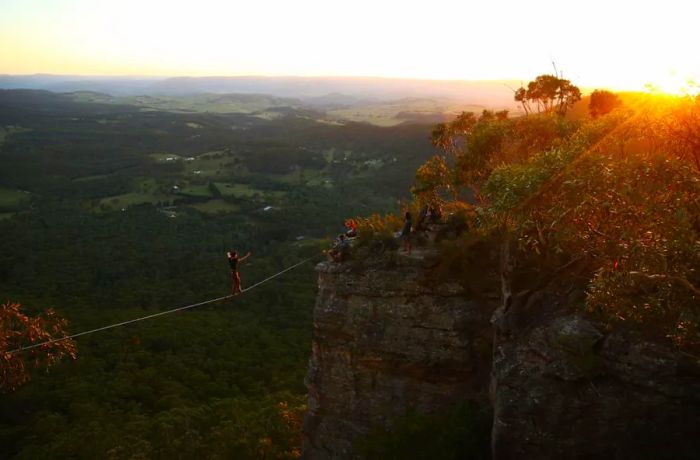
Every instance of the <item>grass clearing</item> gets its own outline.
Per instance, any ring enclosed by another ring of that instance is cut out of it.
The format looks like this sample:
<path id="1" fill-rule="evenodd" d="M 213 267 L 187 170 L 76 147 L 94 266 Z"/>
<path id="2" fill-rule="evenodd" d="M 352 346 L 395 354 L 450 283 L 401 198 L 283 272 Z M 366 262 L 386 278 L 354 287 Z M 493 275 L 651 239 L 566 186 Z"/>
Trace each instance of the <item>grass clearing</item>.
<path id="1" fill-rule="evenodd" d="M 134 187 L 137 191 L 144 194 L 153 193 L 159 189 L 159 184 L 157 180 L 152 178 L 143 178 L 135 182 Z"/>
<path id="2" fill-rule="evenodd" d="M 239 211 L 241 209 L 239 207 L 233 204 L 227 203 L 222 200 L 211 200 L 204 203 L 198 203 L 189 206 L 201 212 L 208 214 L 215 214 L 235 212 Z"/>
<path id="3" fill-rule="evenodd" d="M 163 194 L 131 192 L 124 194 L 105 198 L 99 201 L 101 209 L 107 208 L 112 210 L 117 209 L 125 208 L 129 206 L 147 203 L 155 204 L 159 202 L 170 201 L 174 198 Z"/>
<path id="4" fill-rule="evenodd" d="M 191 184 L 183 186 L 179 189 L 178 194 L 183 195 L 197 197 L 211 197 L 212 195 L 209 189 L 208 184 L 203 185 Z"/>
<path id="5" fill-rule="evenodd" d="M 15 210 L 21 207 L 23 203 L 29 199 L 30 194 L 16 189 L 0 188 L 0 210 Z"/>
<path id="6" fill-rule="evenodd" d="M 292 185 L 298 185 L 302 182 L 310 186 L 323 184 L 327 178 L 323 173 L 324 172 L 314 169 L 304 169 L 300 171 L 291 172 L 287 174 L 275 177 L 279 182 Z"/>
<path id="7" fill-rule="evenodd" d="M 251 198 L 257 195 L 262 196 L 269 196 L 277 198 L 284 196 L 287 193 L 283 191 L 274 191 L 255 188 L 245 184 L 221 182 L 212 182 L 221 193 L 221 195 L 226 197 L 247 198 Z M 209 186 L 209 182 L 204 184 L 189 184 L 181 186 L 177 193 L 184 196 L 199 197 L 197 198 L 207 197 L 214 198 Z"/>
<path id="8" fill-rule="evenodd" d="M 245 184 L 233 183 L 235 184 L 228 183 L 216 182 L 215 184 L 222 194 L 224 196 L 234 196 L 239 198 L 244 197 L 251 197 L 257 194 L 262 194 L 265 192 L 263 190 L 257 189 Z"/>
<path id="9" fill-rule="evenodd" d="M 207 176 L 214 176 L 219 174 L 223 171 L 229 171 L 232 169 L 236 169 L 233 163 L 233 157 L 221 152 L 212 152 L 196 157 L 187 157 L 185 163 L 185 170 L 188 174 Z"/>
<path id="10" fill-rule="evenodd" d="M 99 174 L 101 175 L 84 176 L 73 179 L 73 182 L 88 182 L 88 181 L 104 179 L 109 177 L 109 174 Z"/>
<path id="11" fill-rule="evenodd" d="M 427 117 L 438 117 L 442 115 L 456 116 L 463 111 L 471 111 L 479 114 L 485 107 L 480 106 L 460 104 L 453 101 L 434 99 L 405 99 L 392 102 L 365 105 L 342 109 L 332 110 L 327 112 L 331 120 L 347 120 L 368 123 L 379 126 L 388 127 L 398 125 L 414 118 Z"/>
<path id="12" fill-rule="evenodd" d="M 223 196 L 233 196 L 239 198 L 251 198 L 257 195 L 263 198 L 268 197 L 277 199 L 286 195 L 287 191 L 261 189 L 253 187 L 247 184 L 219 182 L 216 182 L 215 184 Z"/>

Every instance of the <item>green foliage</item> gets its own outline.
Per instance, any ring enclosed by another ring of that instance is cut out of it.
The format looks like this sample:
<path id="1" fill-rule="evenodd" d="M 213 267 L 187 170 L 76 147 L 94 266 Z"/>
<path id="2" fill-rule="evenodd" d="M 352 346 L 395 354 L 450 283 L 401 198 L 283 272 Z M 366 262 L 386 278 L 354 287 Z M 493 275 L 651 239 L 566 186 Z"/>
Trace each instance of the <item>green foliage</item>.
<path id="1" fill-rule="evenodd" d="M 418 169 L 416 173 L 416 182 L 411 192 L 422 202 L 442 202 L 447 197 L 454 199 L 457 192 L 454 173 L 449 166 L 444 156 L 436 155 L 431 158 Z"/>
<path id="2" fill-rule="evenodd" d="M 482 117 L 475 127 L 466 142 L 466 147 L 457 159 L 458 178 L 462 183 L 469 184 L 474 184 L 480 182 L 488 173 L 490 162 L 497 154 L 501 149 L 506 137 L 509 128 L 510 122 L 505 119 L 497 119 L 490 116 L 486 117 Z"/>
<path id="3" fill-rule="evenodd" d="M 698 225 L 700 214 L 700 182 L 692 166 L 657 154 L 644 158 L 632 157 L 626 158 L 589 156 L 577 172 L 563 180 L 562 193 L 557 196 L 557 211 L 574 208 L 561 221 L 558 239 L 568 252 L 578 251 L 595 260 L 599 269 L 589 285 L 588 309 L 602 313 L 612 321 L 629 321 L 641 326 L 652 325 L 680 345 L 692 348 L 700 346 L 700 310 L 698 306 L 700 277 L 695 268 L 700 265 L 700 229 Z M 597 171 L 596 176 L 588 175 L 589 171 Z"/>
<path id="4" fill-rule="evenodd" d="M 138 454 L 148 458 L 189 458 L 205 451 L 210 458 L 259 458 L 262 448 L 270 458 L 291 458 L 286 452 L 299 447 L 299 431 L 286 427 L 279 404 L 286 402 L 289 410 L 300 412 L 306 395 L 302 383 L 309 354 L 311 310 L 314 295 L 312 266 L 306 266 L 230 302 L 90 336 L 79 341 L 78 361 L 58 365 L 50 375 L 36 375 L 32 382 L 4 399 L 0 409 L 0 443 L 3 456 L 15 455 L 19 458 L 94 458 L 95 452 L 110 453 L 115 458 Z M 78 330 L 144 315 L 141 309 L 99 312 L 87 308 L 67 310 L 78 320 Z M 260 275 L 278 268 L 268 262 L 258 260 Z M 244 281 L 252 282 L 253 265 L 243 270 Z"/>
<path id="5" fill-rule="evenodd" d="M 217 198 L 221 198 L 222 194 L 218 187 L 217 187 L 215 183 L 211 182 L 209 182 L 208 187 L 208 189 L 212 197 Z"/>
<path id="6" fill-rule="evenodd" d="M 610 324 L 627 324 L 666 338 L 688 350 L 700 348 L 700 281 L 698 277 L 700 229 L 700 170 L 697 159 L 699 98 L 646 98 L 622 110 L 607 111 L 598 106 L 595 118 L 576 122 L 560 116 L 554 77 L 533 81 L 522 95 L 524 105 L 538 103 L 545 113 L 508 120 L 485 114 L 456 142 L 442 144 L 456 146 L 453 164 L 448 157 L 436 157 L 419 169 L 416 191 L 419 199 L 446 189 L 458 204 L 465 188 L 473 188 L 479 209 L 477 233 L 499 232 L 503 246 L 518 243 L 508 262 L 499 261 L 504 292 L 522 292 L 543 287 L 556 277 L 571 276 L 574 285 L 587 284 L 587 310 Z M 443 251 L 447 266 L 462 270 L 450 255 L 460 252 L 451 246 Z M 467 238 L 459 243 L 468 249 L 473 242 Z M 450 133 L 449 125 L 440 132 L 445 136 Z"/>
<path id="7" fill-rule="evenodd" d="M 476 297 L 491 293 L 498 292 L 497 254 L 498 239 L 496 233 L 482 234 L 478 228 L 472 228 L 471 231 L 464 232 L 458 237 L 446 238 L 439 242 L 438 248 L 441 254 L 440 263 L 436 268 L 434 275 L 442 279 L 456 279 Z"/>
<path id="8" fill-rule="evenodd" d="M 527 115 L 533 112 L 533 104 L 536 108 L 538 113 L 554 113 L 560 116 L 565 115 L 568 109 L 575 103 L 581 99 L 581 93 L 578 87 L 575 86 L 568 80 L 552 75 L 543 74 L 535 78 L 535 80 L 528 83 L 527 88 L 522 87 L 517 90 L 514 97 L 515 101 L 521 103 Z"/>
<path id="9" fill-rule="evenodd" d="M 497 115 L 485 110 L 480 118 L 469 123 L 469 128 L 460 128 L 462 121 L 456 120 L 451 124 L 439 125 L 437 130 L 440 142 L 436 144 L 451 155 L 435 155 L 418 169 L 413 190 L 414 196 L 423 202 L 435 202 L 462 199 L 465 191 L 470 190 L 477 200 L 482 199 L 481 188 L 488 179 L 495 168 L 527 162 L 530 157 L 557 147 L 574 133 L 580 125 L 563 117 L 546 113 L 532 116 L 508 119 L 507 114 Z"/>
<path id="10" fill-rule="evenodd" d="M 490 443 L 491 415 L 474 404 L 465 403 L 453 407 L 441 413 L 427 415 L 415 413 L 410 413 L 395 421 L 391 430 L 379 428 L 356 443 L 356 450 L 362 458 L 382 460 L 423 459 L 429 460 L 490 459 Z"/>
<path id="11" fill-rule="evenodd" d="M 574 152 L 559 149 L 555 149 L 532 157 L 525 163 L 502 166 L 493 171 L 484 187 L 485 196 L 490 200 L 492 207 L 488 209 L 498 213 L 506 212 L 528 198 L 556 173 L 560 171 L 569 163 Z"/>
<path id="12" fill-rule="evenodd" d="M 700 180 L 692 162 L 681 161 L 668 154 L 644 149 L 637 153 L 621 153 L 615 147 L 618 137 L 627 138 L 629 123 L 617 113 L 586 124 L 556 148 L 531 157 L 526 163 L 506 165 L 493 171 L 484 189 L 491 205 L 487 208 L 493 221 L 508 223 L 524 249 L 540 255 L 544 263 L 558 258 L 557 254 L 566 254 L 569 258 L 586 260 L 591 269 L 587 301 L 588 310 L 613 323 L 623 322 L 665 336 L 684 348 L 691 349 L 700 345 L 700 329 L 698 303 L 700 279 L 697 274 L 700 206 Z M 634 126 L 633 130 L 641 140 L 660 135 Z M 641 118 L 635 124 L 656 123 L 653 119 Z"/>
<path id="13" fill-rule="evenodd" d="M 513 132 L 519 149 L 534 147 L 529 155 L 524 155 L 525 161 L 511 161 L 492 170 L 484 186 L 484 194 L 489 203 L 488 210 L 497 214 L 508 213 L 538 193 L 543 185 L 554 178 L 581 155 L 589 151 L 590 147 L 596 145 L 624 122 L 624 114 L 615 114 L 580 125 L 559 117 L 537 116 L 525 117 L 531 121 L 520 121 L 517 128 Z"/>
<path id="14" fill-rule="evenodd" d="M 472 205 L 459 201 L 445 202 L 441 207 L 443 215 L 442 219 L 445 225 L 438 233 L 436 237 L 437 241 L 441 240 L 441 233 L 445 233 L 455 238 L 459 237 L 464 233 L 470 230 L 477 232 L 478 218 L 477 211 Z"/>
<path id="15" fill-rule="evenodd" d="M 263 458 L 285 460 L 299 457 L 299 425 L 289 419 L 290 403 L 296 419 L 304 409 L 302 397 L 283 393 L 275 393 L 257 400 L 242 398 L 227 398 L 193 406 L 184 406 L 163 410 L 153 415 L 143 414 L 136 405 L 124 408 L 106 407 L 85 401 L 73 403 L 68 414 L 42 414 L 34 428 L 35 436 L 15 458 L 22 459 L 67 458 L 92 459 L 98 451 L 104 458 L 117 459 L 130 458 L 159 459 L 219 458 L 256 459 Z"/>
<path id="16" fill-rule="evenodd" d="M 360 217 L 356 218 L 358 239 L 357 240 L 357 248 L 367 248 L 373 254 L 381 253 L 387 250 L 393 250 L 397 249 L 399 245 L 395 234 L 403 227 L 403 220 L 394 214 L 389 213 L 383 216 L 378 214 L 374 214 L 369 217 Z"/>
<path id="17" fill-rule="evenodd" d="M 474 113 L 470 112 L 463 112 L 452 121 L 448 123 L 439 123 L 434 129 L 431 135 L 431 140 L 433 145 L 449 153 L 455 154 L 459 150 L 461 142 L 471 133 L 478 120 Z M 484 111 L 487 115 L 490 112 Z"/>

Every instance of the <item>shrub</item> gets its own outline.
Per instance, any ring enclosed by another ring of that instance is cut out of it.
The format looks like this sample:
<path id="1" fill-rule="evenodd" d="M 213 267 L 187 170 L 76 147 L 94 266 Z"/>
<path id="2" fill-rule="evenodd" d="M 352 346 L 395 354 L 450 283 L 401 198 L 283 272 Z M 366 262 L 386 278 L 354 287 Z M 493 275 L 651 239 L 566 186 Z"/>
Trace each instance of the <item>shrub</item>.
<path id="1" fill-rule="evenodd" d="M 378 214 L 374 214 L 366 218 L 361 217 L 355 218 L 357 225 L 357 235 L 358 237 L 356 245 L 359 248 L 364 247 L 369 248 L 372 253 L 380 253 L 386 250 L 394 250 L 398 248 L 398 243 L 395 233 L 400 230 L 403 224 L 402 219 L 393 214 L 387 214 L 383 216 Z"/>

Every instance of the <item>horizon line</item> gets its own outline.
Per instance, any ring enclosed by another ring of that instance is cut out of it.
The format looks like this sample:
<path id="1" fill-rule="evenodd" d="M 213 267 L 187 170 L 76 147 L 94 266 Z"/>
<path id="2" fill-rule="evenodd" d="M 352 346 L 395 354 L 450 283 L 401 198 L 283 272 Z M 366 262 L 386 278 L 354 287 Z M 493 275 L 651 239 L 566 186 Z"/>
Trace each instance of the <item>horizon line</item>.
<path id="1" fill-rule="evenodd" d="M 71 74 L 36 72 L 34 73 L 0 73 L 0 77 L 64 77 L 93 78 L 136 79 L 164 79 L 188 78 L 192 79 L 225 78 L 294 79 L 353 79 L 360 80 L 365 79 L 410 81 L 444 83 L 508 83 L 519 82 L 522 87 L 530 80 L 521 78 L 473 79 L 405 77 L 393 76 L 361 75 L 298 75 L 286 74 L 282 75 L 258 74 L 226 75 L 219 74 L 205 75 L 187 75 L 183 74 L 171 75 L 125 74 Z M 608 85 L 603 86 L 597 85 L 577 85 L 581 90 L 588 92 L 599 89 L 621 92 L 644 92 L 643 88 L 619 87 Z M 553 72 L 540 74 L 553 75 Z"/>
<path id="2" fill-rule="evenodd" d="M 230 75 L 220 74 L 198 75 L 177 74 L 169 75 L 133 74 L 90 74 L 37 72 L 31 73 L 13 73 L 1 72 L 0 76 L 24 77 L 41 76 L 70 77 L 124 78 L 237 78 L 310 78 L 365 79 L 401 80 L 424 81 L 453 82 L 491 82 L 514 81 L 526 81 L 522 78 L 496 78 L 490 79 L 486 78 L 472 79 L 448 78 L 436 78 L 393 76 L 365 75 L 317 75 L 269 74 L 250 74 Z"/>

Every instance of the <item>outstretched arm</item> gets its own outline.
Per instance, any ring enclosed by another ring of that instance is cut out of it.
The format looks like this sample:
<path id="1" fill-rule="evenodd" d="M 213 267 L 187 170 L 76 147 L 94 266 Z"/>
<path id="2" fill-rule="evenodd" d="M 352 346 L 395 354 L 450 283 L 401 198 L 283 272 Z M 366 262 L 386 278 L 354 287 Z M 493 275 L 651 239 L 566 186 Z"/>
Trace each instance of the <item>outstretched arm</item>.
<path id="1" fill-rule="evenodd" d="M 251 256 L 251 252 L 248 252 L 244 257 L 240 258 L 239 257 L 239 262 L 242 262 Z"/>

